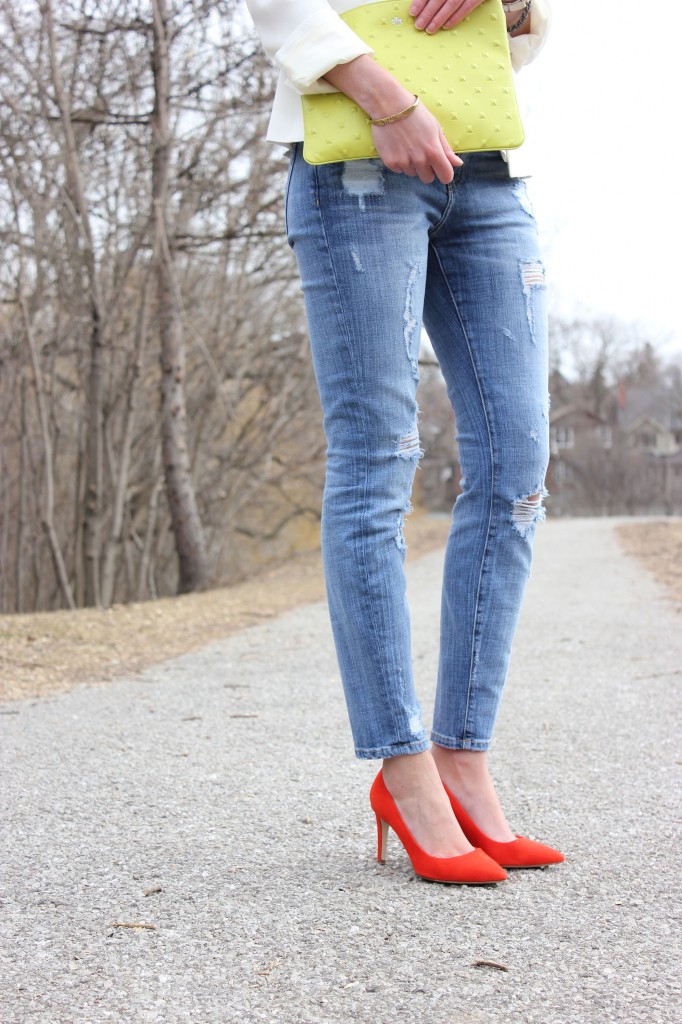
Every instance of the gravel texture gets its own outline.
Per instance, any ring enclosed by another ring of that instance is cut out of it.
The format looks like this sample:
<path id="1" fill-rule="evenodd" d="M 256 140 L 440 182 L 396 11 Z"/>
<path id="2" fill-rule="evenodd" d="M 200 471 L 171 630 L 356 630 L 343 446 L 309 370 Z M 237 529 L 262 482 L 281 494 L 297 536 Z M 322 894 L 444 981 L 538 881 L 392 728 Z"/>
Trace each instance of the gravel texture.
<path id="1" fill-rule="evenodd" d="M 2 1023 L 91 1024 L 98 1022 L 357 1024 L 589 1024 L 677 1022 L 682 1017 L 676 920 L 680 910 L 675 795 L 680 762 L 675 743 L 682 656 L 679 617 L 657 584 L 616 544 L 612 520 L 558 520 L 543 525 L 491 762 L 511 825 L 555 844 L 568 853 L 565 865 L 543 871 L 515 872 L 499 887 L 449 887 L 417 880 L 394 835 L 385 867 L 375 863 L 375 830 L 366 795 L 377 764 L 354 761 L 324 604 L 303 607 L 126 681 L 2 706 L 3 893 L 0 1010 Z M 409 567 L 417 677 L 425 708 L 430 706 L 436 663 L 441 554 L 415 560 Z"/>

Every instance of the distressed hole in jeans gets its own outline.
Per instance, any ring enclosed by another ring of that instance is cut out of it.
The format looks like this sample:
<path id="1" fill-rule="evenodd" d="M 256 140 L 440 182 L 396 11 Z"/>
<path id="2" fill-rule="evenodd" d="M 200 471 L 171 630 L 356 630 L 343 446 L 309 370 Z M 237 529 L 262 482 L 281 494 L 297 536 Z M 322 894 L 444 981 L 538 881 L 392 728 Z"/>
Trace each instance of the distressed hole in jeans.
<path id="1" fill-rule="evenodd" d="M 544 266 L 539 260 L 521 260 L 519 264 L 523 291 L 526 302 L 526 313 L 532 342 L 535 343 L 535 319 L 533 297 L 534 291 L 539 288 L 543 290 L 546 286 Z"/>
<path id="2" fill-rule="evenodd" d="M 419 460 L 424 454 L 420 446 L 420 441 L 418 427 L 415 425 L 409 432 L 399 438 L 396 444 L 395 453 L 398 458 Z"/>
<path id="3" fill-rule="evenodd" d="M 384 179 L 383 174 L 385 165 L 379 160 L 358 160 L 345 163 L 342 175 L 342 185 L 345 192 L 349 195 L 357 198 L 360 210 L 364 212 L 366 208 L 366 198 L 370 196 L 380 196 L 384 194 Z"/>
<path id="4" fill-rule="evenodd" d="M 410 717 L 409 722 L 409 727 L 410 731 L 413 736 L 417 736 L 421 733 L 422 729 L 422 719 L 421 715 L 418 711 Z"/>
<path id="5" fill-rule="evenodd" d="M 403 555 L 406 551 L 407 547 L 404 535 L 404 517 L 401 513 L 398 518 L 397 529 L 394 539 L 398 549 Z"/>
<path id="6" fill-rule="evenodd" d="M 404 554 L 407 549 L 407 547 L 404 535 L 404 527 L 405 517 L 411 514 L 412 510 L 412 506 L 409 500 L 408 500 L 403 510 L 399 513 L 398 517 L 396 534 L 394 535 L 394 539 L 399 551 Z"/>
<path id="7" fill-rule="evenodd" d="M 517 499 L 513 502 L 512 515 L 512 522 L 515 529 L 522 537 L 526 538 L 534 526 L 545 519 L 546 512 L 541 500 L 549 493 L 542 486 L 538 491 Z"/>
<path id="8" fill-rule="evenodd" d="M 414 292 L 418 277 L 418 265 L 413 265 L 410 269 L 407 285 L 403 319 L 404 325 L 404 339 L 407 356 L 410 361 L 413 379 L 419 380 L 419 347 L 420 339 L 419 335 L 420 317 L 414 312 Z"/>
<path id="9" fill-rule="evenodd" d="M 522 179 L 517 179 L 513 189 L 513 194 L 526 214 L 532 218 L 534 217 L 534 211 L 527 189 L 526 181 Z"/>
<path id="10" fill-rule="evenodd" d="M 420 446 L 418 425 L 416 419 L 413 427 L 395 441 L 395 454 L 398 459 L 409 460 L 417 463 L 424 453 Z M 396 545 L 401 553 L 405 553 L 406 547 L 403 529 L 405 516 L 410 514 L 412 507 L 408 499 L 398 516 L 397 529 L 394 537 Z"/>
<path id="11" fill-rule="evenodd" d="M 351 247 L 351 254 L 355 268 L 359 273 L 364 273 L 364 267 L 362 263 L 360 255 L 358 251 L 355 247 Z"/>

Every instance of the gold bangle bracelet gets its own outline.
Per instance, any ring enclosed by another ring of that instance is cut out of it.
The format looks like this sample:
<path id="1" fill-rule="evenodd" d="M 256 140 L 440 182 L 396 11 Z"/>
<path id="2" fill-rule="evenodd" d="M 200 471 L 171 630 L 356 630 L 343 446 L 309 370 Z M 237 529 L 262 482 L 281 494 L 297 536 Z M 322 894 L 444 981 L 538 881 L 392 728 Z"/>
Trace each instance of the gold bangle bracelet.
<path id="1" fill-rule="evenodd" d="M 413 103 L 403 110 L 395 114 L 383 118 L 373 119 L 368 119 L 370 124 L 373 126 L 378 127 L 389 125 L 402 120 L 409 116 L 416 108 L 420 102 L 420 98 L 415 95 Z"/>

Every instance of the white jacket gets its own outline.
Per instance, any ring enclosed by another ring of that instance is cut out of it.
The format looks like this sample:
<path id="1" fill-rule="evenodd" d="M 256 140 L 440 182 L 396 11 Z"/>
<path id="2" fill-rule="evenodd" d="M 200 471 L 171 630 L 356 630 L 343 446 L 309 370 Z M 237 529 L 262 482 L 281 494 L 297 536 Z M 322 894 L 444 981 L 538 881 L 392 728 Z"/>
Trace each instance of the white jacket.
<path id="1" fill-rule="evenodd" d="M 303 123 L 300 94 L 337 91 L 321 78 L 337 64 L 348 62 L 363 54 L 372 53 L 372 49 L 346 25 L 339 15 L 359 5 L 357 0 L 245 0 L 265 51 L 280 71 L 267 137 L 270 141 L 286 145 L 303 139 Z M 544 44 L 549 25 L 549 11 L 547 0 L 534 0 L 530 17 L 530 32 L 509 40 L 513 67 L 517 70 L 534 59 Z M 528 175 L 522 148 L 507 153 L 511 174 L 516 177 Z"/>

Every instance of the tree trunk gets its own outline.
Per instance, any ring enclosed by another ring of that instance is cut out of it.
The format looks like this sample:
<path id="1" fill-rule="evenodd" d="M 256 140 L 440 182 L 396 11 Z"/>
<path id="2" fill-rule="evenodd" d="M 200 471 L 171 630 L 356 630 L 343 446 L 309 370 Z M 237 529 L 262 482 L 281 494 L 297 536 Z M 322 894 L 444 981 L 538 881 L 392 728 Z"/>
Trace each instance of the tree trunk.
<path id="1" fill-rule="evenodd" d="M 56 576 L 66 604 L 72 610 L 76 608 L 54 521 L 54 474 L 52 440 L 50 432 L 44 389 L 36 345 L 29 316 L 20 283 L 18 298 L 29 348 L 34 378 L 34 384 L 39 416 L 44 454 L 45 504 L 43 515 L 43 523 L 53 560 Z"/>
<path id="2" fill-rule="evenodd" d="M 104 555 L 102 577 L 102 605 L 109 608 L 113 600 L 116 576 L 116 565 L 122 542 L 125 506 L 129 480 L 132 446 L 138 406 L 138 397 L 142 362 L 148 327 L 148 297 L 149 277 L 146 273 L 143 284 L 143 292 L 136 330 L 135 346 L 132 359 L 131 378 L 127 393 L 127 397 L 121 453 L 114 499 L 113 522 L 110 535 L 104 549 Z"/>
<path id="3" fill-rule="evenodd" d="M 25 552 L 25 532 L 29 514 L 28 510 L 27 489 L 28 484 L 29 462 L 27 457 L 28 437 L 28 422 L 26 412 L 26 395 L 27 385 L 26 376 L 22 374 L 20 389 L 20 410 L 21 436 L 19 466 L 19 511 L 17 531 L 17 547 L 15 597 L 14 611 L 20 613 L 24 611 L 25 579 L 25 569 L 26 565 Z"/>
<path id="4" fill-rule="evenodd" d="M 99 605 L 101 597 L 100 582 L 101 540 L 100 525 L 103 485 L 103 438 L 104 358 L 102 334 L 103 309 L 96 269 L 94 247 L 87 203 L 71 116 L 70 101 L 62 80 L 54 31 L 52 5 L 51 0 L 47 0 L 45 7 L 49 40 L 53 87 L 64 134 L 63 156 L 70 195 L 74 209 L 77 234 L 82 244 L 82 271 L 88 295 L 90 314 L 90 359 L 88 389 L 88 429 L 86 445 L 86 469 L 84 514 L 85 605 Z"/>
<path id="5" fill-rule="evenodd" d="M 173 233 L 170 224 L 169 177 L 172 142 L 169 121 L 169 17 L 166 0 L 153 0 L 154 43 L 152 56 L 155 100 L 152 118 L 153 147 L 152 190 L 154 209 L 154 245 L 162 374 L 161 397 L 161 427 L 163 460 L 166 489 L 179 567 L 179 591 L 188 592 L 203 588 L 210 577 L 203 529 L 198 512 L 190 465 L 185 398 L 185 352 L 174 269 L 175 257 Z"/>

